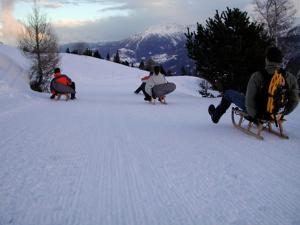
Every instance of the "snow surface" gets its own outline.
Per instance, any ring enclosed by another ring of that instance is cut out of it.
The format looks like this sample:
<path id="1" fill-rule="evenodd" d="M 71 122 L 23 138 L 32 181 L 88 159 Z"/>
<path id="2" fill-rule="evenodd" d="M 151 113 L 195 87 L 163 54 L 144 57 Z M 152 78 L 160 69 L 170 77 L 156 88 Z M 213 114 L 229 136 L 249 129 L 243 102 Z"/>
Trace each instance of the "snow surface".
<path id="1" fill-rule="evenodd" d="M 133 35 L 131 38 L 134 39 L 145 39 L 151 36 L 156 35 L 162 37 L 172 37 L 174 40 L 174 45 L 176 45 L 176 40 L 181 38 L 182 35 L 187 31 L 187 27 L 185 26 L 173 23 L 174 24 L 168 24 L 153 26 L 149 28 L 145 31 L 141 33 Z"/>
<path id="2" fill-rule="evenodd" d="M 77 83 L 78 99 L 74 101 L 51 101 L 48 94 L 35 93 L 29 90 L 23 77 L 28 63 L 16 49 L 0 45 L 0 225 L 8 225 L 156 225 L 300 225 L 300 111 L 299 107 L 288 117 L 285 126 L 290 139 L 283 140 L 264 132 L 265 141 L 261 141 L 240 132 L 232 126 L 229 111 L 217 126 L 212 123 L 207 113 L 207 106 L 220 100 L 200 98 L 197 92 L 199 80 L 191 77 L 167 78 L 177 84 L 177 90 L 167 97 L 168 105 L 144 103 L 142 95 L 133 94 L 146 72 L 106 61 L 84 56 L 62 54 L 61 69 Z"/>
<path id="3" fill-rule="evenodd" d="M 166 62 L 171 60 L 176 59 L 177 55 L 173 55 L 169 56 L 168 54 L 164 53 L 162 54 L 157 54 L 152 56 L 151 59 L 155 61 L 157 63 L 161 64 L 166 63 Z"/>

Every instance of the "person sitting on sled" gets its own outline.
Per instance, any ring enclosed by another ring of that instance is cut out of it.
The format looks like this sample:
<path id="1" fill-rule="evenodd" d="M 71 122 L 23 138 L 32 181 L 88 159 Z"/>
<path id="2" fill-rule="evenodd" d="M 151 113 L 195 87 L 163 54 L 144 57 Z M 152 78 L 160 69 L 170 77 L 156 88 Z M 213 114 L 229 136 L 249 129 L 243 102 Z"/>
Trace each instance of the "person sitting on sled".
<path id="1" fill-rule="evenodd" d="M 50 99 L 54 99 L 57 94 L 60 94 L 59 91 L 55 90 L 54 86 L 54 82 L 59 83 L 66 86 L 71 88 L 73 93 L 71 93 L 71 99 L 75 99 L 75 82 L 74 82 L 66 75 L 62 74 L 60 68 L 55 68 L 54 71 L 54 77 L 51 82 L 50 86 L 50 90 L 52 94 L 50 97 Z"/>
<path id="2" fill-rule="evenodd" d="M 145 96 L 144 100 L 147 101 L 151 102 L 152 98 L 155 99 L 157 96 L 154 96 L 153 92 L 152 94 L 152 89 L 154 86 L 167 83 L 167 81 L 164 75 L 161 73 L 160 68 L 159 66 L 154 66 L 154 74 L 146 81 L 145 90 L 144 94 Z M 165 96 L 158 96 L 159 97 L 159 101 L 164 101 Z"/>
<path id="3" fill-rule="evenodd" d="M 257 71 L 251 75 L 250 79 L 247 86 L 246 96 L 234 90 L 227 90 L 223 93 L 222 98 L 220 103 L 216 108 L 214 105 L 210 105 L 208 109 L 211 119 L 213 123 L 218 123 L 222 116 L 230 106 L 232 102 L 233 103 L 242 110 L 248 114 L 248 119 L 254 122 L 261 118 L 260 111 L 259 107 L 261 107 L 257 101 L 261 96 L 258 96 L 264 86 L 264 76 L 261 71 Z M 297 80 L 291 73 L 286 72 L 285 78 L 287 85 L 287 104 L 282 115 L 277 115 L 280 117 L 288 114 L 292 112 L 296 107 L 299 101 Z M 280 50 L 276 47 L 269 47 L 266 52 L 265 57 L 265 70 L 270 77 L 274 74 L 275 70 L 279 70 L 281 68 L 282 58 L 282 54 Z"/>

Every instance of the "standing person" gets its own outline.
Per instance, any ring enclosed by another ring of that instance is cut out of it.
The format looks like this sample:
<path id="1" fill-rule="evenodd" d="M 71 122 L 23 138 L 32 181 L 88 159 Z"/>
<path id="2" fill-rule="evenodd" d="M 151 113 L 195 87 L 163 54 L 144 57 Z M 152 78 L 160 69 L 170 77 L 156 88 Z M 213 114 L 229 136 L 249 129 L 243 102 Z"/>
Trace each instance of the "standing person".
<path id="1" fill-rule="evenodd" d="M 254 121 L 258 119 L 263 119 L 264 107 L 261 102 L 264 85 L 266 81 L 270 79 L 276 71 L 280 71 L 282 62 L 282 54 L 280 50 L 276 47 L 271 47 L 267 49 L 265 56 L 265 71 L 258 71 L 253 74 L 250 79 L 247 86 L 246 96 L 234 90 L 226 90 L 223 95 L 220 103 L 216 108 L 213 104 L 209 106 L 208 111 L 211 117 L 213 123 L 218 123 L 220 119 L 232 103 L 233 103 L 248 114 L 250 119 Z M 298 92 L 298 87 L 296 77 L 289 73 L 285 72 L 285 80 L 287 84 L 287 103 L 282 114 L 280 116 L 288 115 L 290 113 L 295 109 L 299 101 Z"/>
<path id="2" fill-rule="evenodd" d="M 75 87 L 75 82 L 74 82 L 66 75 L 61 73 L 61 72 L 60 68 L 55 68 L 54 71 L 54 77 L 51 82 L 50 86 L 50 90 L 52 94 L 50 98 L 50 99 L 54 99 L 57 94 L 66 93 L 71 93 L 71 98 L 72 100 L 76 98 L 75 95 L 76 94 Z M 56 83 L 65 86 L 64 90 L 57 90 L 56 85 Z M 68 87 L 70 88 L 67 88 Z"/>
<path id="3" fill-rule="evenodd" d="M 160 68 L 159 66 L 155 66 L 154 69 L 154 74 L 146 81 L 145 90 L 145 96 L 144 100 L 147 101 L 151 101 L 153 97 L 154 100 L 157 97 L 159 97 L 159 101 L 163 101 L 165 96 L 154 96 L 152 89 L 154 86 L 167 83 L 167 81 L 164 75 L 160 72 Z"/>
<path id="4" fill-rule="evenodd" d="M 136 94 L 140 94 L 139 93 L 141 90 L 144 94 L 145 90 L 146 82 L 150 77 L 151 76 L 153 75 L 153 72 L 151 71 L 148 76 L 143 76 L 145 77 L 141 78 L 142 84 L 138 87 L 134 93 Z"/>

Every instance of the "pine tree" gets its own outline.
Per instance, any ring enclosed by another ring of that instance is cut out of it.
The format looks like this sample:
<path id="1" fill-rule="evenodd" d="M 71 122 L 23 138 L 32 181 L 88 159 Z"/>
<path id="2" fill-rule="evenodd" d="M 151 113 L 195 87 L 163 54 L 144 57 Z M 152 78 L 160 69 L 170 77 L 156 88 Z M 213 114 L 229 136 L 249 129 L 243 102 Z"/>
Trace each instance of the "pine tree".
<path id="1" fill-rule="evenodd" d="M 130 64 L 127 60 L 120 63 L 124 65 L 126 66 L 129 66 Z"/>
<path id="2" fill-rule="evenodd" d="M 95 50 L 93 54 L 93 57 L 97 58 L 102 59 L 102 57 L 99 51 L 100 50 Z"/>
<path id="3" fill-rule="evenodd" d="M 114 55 L 114 59 L 113 62 L 118 63 L 122 62 L 120 61 L 119 50 L 117 50 L 117 52 L 115 56 Z"/>
<path id="4" fill-rule="evenodd" d="M 270 45 L 271 41 L 267 36 L 263 29 L 262 25 L 251 22 L 246 12 L 242 12 L 238 9 L 228 9 L 220 14 L 217 10 L 214 18 L 209 18 L 206 22 L 206 26 L 197 23 L 197 29 L 194 33 L 189 31 L 185 34 L 187 38 L 186 45 L 189 57 L 196 61 L 197 73 L 203 78 L 214 84 L 220 84 L 218 88 L 221 91 L 229 88 L 245 92 L 248 81 L 252 73 L 260 69 L 264 66 L 264 59 L 263 57 L 266 47 Z"/>
<path id="5" fill-rule="evenodd" d="M 144 60 L 141 60 L 139 67 L 139 69 L 144 70 L 145 69 L 145 65 Z"/>
<path id="6" fill-rule="evenodd" d="M 93 54 L 92 50 L 88 48 L 87 47 L 83 53 L 83 55 L 88 56 L 92 56 Z"/>
<path id="7" fill-rule="evenodd" d="M 167 70 L 166 76 L 172 76 L 173 74 L 171 70 Z"/>
<path id="8" fill-rule="evenodd" d="M 78 55 L 79 54 L 77 49 L 74 49 L 71 53 L 71 54 L 75 54 Z"/>
<path id="9" fill-rule="evenodd" d="M 185 66 L 182 66 L 181 69 L 181 75 L 187 75 L 187 72 Z"/>
<path id="10" fill-rule="evenodd" d="M 111 54 L 107 53 L 106 60 L 110 61 L 110 55 Z"/>
<path id="11" fill-rule="evenodd" d="M 70 49 L 68 47 L 66 50 L 66 53 L 70 53 Z"/>

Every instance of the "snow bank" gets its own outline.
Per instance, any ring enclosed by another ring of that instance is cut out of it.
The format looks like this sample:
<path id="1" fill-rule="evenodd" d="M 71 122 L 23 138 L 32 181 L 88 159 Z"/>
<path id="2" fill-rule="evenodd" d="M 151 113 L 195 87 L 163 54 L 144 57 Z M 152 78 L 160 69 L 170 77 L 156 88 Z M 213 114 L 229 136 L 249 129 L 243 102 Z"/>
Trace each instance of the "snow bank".
<path id="1" fill-rule="evenodd" d="M 0 45 L 0 93 L 9 93 L 17 91 L 24 91 L 28 89 L 28 86 L 29 80 L 28 80 L 26 72 L 28 68 L 28 61 L 21 55 L 20 51 L 14 48 L 8 46 L 2 45 Z"/>

